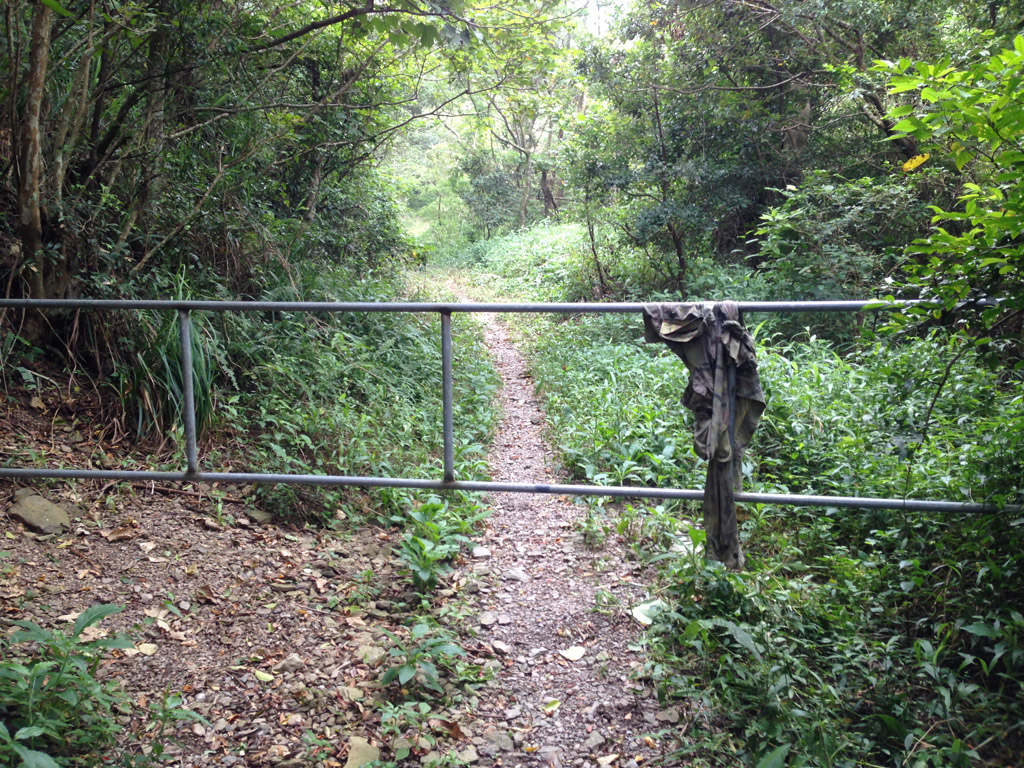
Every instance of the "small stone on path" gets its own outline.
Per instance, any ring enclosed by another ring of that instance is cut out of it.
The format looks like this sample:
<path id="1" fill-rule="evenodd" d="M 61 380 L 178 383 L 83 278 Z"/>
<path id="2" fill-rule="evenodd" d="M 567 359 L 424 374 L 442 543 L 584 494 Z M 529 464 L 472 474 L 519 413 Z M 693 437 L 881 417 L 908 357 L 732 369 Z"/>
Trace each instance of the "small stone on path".
<path id="1" fill-rule="evenodd" d="M 479 616 L 479 623 L 483 626 L 488 627 L 493 625 L 499 621 L 498 616 L 494 612 L 486 611 Z"/>
<path id="2" fill-rule="evenodd" d="M 306 666 L 305 662 L 299 657 L 297 653 L 292 653 L 284 659 L 280 661 L 272 667 L 272 671 L 276 673 L 290 673 L 298 671 L 302 669 Z"/>
<path id="3" fill-rule="evenodd" d="M 680 717 L 680 713 L 678 707 L 670 707 L 658 712 L 655 716 L 658 721 L 673 724 L 679 723 Z"/>
<path id="4" fill-rule="evenodd" d="M 381 665 L 387 656 L 387 652 L 382 648 L 370 645 L 362 645 L 357 648 L 356 657 L 371 668 L 375 668 Z"/>
<path id="5" fill-rule="evenodd" d="M 344 768 L 358 768 L 380 759 L 380 751 L 378 747 L 370 745 L 366 738 L 354 736 L 349 739 L 349 749 L 348 758 Z"/>
<path id="6" fill-rule="evenodd" d="M 487 546 L 478 545 L 473 548 L 472 553 L 472 557 L 482 559 L 491 557 L 491 551 Z"/>
<path id="7" fill-rule="evenodd" d="M 505 571 L 501 576 L 506 580 L 513 580 L 521 582 L 527 582 L 530 580 L 530 576 L 526 573 L 524 569 L 518 567 L 514 567 Z"/>

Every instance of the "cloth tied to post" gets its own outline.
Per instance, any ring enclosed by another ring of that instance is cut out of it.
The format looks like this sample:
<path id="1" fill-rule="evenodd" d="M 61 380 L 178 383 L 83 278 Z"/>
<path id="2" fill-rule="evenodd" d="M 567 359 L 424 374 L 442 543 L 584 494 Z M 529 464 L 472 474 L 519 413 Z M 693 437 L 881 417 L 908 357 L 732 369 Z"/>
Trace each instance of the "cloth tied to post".
<path id="1" fill-rule="evenodd" d="M 664 343 L 685 362 L 691 377 L 680 402 L 696 416 L 694 438 L 697 455 L 708 461 L 703 503 L 704 526 L 706 533 L 706 556 L 738 570 L 744 563 L 738 535 L 734 492 L 742 486 L 742 452 L 753 436 L 765 407 L 765 401 L 758 375 L 753 338 L 744 324 L 736 301 L 719 302 L 646 304 L 643 311 L 646 341 Z"/>

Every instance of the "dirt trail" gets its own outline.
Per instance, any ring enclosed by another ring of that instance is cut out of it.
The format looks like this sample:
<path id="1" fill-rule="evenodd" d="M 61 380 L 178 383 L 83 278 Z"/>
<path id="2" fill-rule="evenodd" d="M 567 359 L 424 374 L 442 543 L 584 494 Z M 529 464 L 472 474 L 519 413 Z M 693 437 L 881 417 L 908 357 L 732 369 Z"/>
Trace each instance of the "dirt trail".
<path id="1" fill-rule="evenodd" d="M 643 596 L 637 572 L 641 567 L 610 539 L 598 550 L 588 549 L 576 527 L 584 508 L 565 497 L 500 493 L 492 499 L 494 512 L 485 552 L 477 548 L 471 568 L 480 581 L 479 636 L 504 654 L 504 668 L 481 699 L 480 718 L 495 721 L 483 734 L 482 765 L 620 766 L 632 768 L 657 754 L 643 736 L 664 726 L 672 711 L 658 713 L 656 699 L 629 675 L 642 663 L 642 656 L 628 649 L 640 633 L 627 608 Z M 496 317 L 485 314 L 485 338 L 503 382 L 500 396 L 503 416 L 489 459 L 494 480 L 511 482 L 556 482 L 550 448 L 543 439 L 544 421 L 525 362 Z M 594 611 L 599 590 L 618 606 L 606 611 Z"/>

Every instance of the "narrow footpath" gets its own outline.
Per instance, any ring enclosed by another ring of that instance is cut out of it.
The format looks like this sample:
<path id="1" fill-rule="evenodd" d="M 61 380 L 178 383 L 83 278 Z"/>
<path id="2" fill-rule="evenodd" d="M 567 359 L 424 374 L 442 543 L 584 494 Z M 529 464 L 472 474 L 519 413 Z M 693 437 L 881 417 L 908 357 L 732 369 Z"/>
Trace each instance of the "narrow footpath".
<path id="1" fill-rule="evenodd" d="M 493 497 L 488 539 L 474 550 L 470 579 L 478 587 L 478 636 L 496 650 L 504 665 L 482 696 L 478 718 L 493 722 L 476 741 L 481 765 L 522 766 L 617 766 L 635 768 L 662 754 L 657 743 L 648 736 L 679 718 L 673 710 L 659 711 L 655 696 L 637 678 L 644 656 L 629 649 L 642 635 L 628 608 L 644 598 L 640 564 L 610 537 L 599 549 L 588 549 L 577 527 L 585 509 L 568 497 L 500 493 Z M 500 396 L 503 416 L 488 460 L 495 481 L 549 483 L 558 481 L 544 437 L 545 424 L 524 359 L 497 318 L 484 314 L 485 338 L 503 382 Z"/>

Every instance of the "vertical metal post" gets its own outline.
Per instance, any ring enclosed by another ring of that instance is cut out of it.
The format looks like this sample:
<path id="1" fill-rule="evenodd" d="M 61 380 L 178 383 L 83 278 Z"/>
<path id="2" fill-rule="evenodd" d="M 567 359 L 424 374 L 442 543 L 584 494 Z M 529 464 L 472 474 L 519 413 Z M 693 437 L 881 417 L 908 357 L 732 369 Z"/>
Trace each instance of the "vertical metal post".
<path id="1" fill-rule="evenodd" d="M 447 483 L 454 482 L 454 459 L 452 358 L 451 317 L 451 311 L 441 311 L 442 340 L 442 385 L 443 407 L 444 465 L 443 481 Z"/>
<path id="2" fill-rule="evenodd" d="M 189 310 L 179 309 L 178 313 L 181 350 L 182 380 L 183 401 L 182 405 L 185 433 L 187 468 L 187 474 L 192 475 L 198 473 L 198 466 L 195 409 L 193 369 L 191 338 L 191 322 Z"/>

